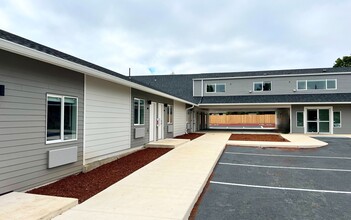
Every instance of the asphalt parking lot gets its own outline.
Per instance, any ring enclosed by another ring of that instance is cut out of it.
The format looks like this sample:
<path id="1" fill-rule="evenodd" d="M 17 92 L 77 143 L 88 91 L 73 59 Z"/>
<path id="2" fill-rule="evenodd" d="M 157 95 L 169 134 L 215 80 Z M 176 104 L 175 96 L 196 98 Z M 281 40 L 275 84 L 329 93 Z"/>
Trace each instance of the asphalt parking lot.
<path id="1" fill-rule="evenodd" d="M 287 219 L 351 219 L 351 138 L 317 138 L 328 143 L 328 146 L 322 148 L 309 150 L 292 150 L 264 149 L 241 147 L 227 147 L 216 167 L 208 188 L 205 192 L 199 206 L 196 219 Z"/>

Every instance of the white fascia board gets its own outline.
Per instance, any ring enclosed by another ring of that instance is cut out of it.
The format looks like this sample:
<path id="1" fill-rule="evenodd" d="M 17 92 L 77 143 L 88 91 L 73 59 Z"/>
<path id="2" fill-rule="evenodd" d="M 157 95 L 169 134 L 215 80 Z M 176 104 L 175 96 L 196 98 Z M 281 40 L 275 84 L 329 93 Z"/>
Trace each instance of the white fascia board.
<path id="1" fill-rule="evenodd" d="M 287 105 L 307 105 L 305 104 L 311 105 L 312 103 L 312 105 L 337 104 L 351 104 L 351 102 L 290 102 L 286 103 L 208 103 L 198 104 L 199 107 L 208 106 L 227 106 L 234 105 L 232 106 L 249 105 Z"/>
<path id="2" fill-rule="evenodd" d="M 87 67 L 83 65 L 79 64 L 42 52 L 14 43 L 10 41 L 0 39 L 0 49 L 34 59 L 68 69 L 84 74 L 102 79 L 123 85 L 129 87 L 147 92 L 153 94 L 157 95 L 171 99 L 181 102 L 193 105 L 196 104 L 173 96 L 141 85 L 100 71 Z"/>
<path id="3" fill-rule="evenodd" d="M 194 78 L 193 81 L 210 80 L 217 80 L 234 79 L 238 79 L 257 78 L 272 78 L 287 77 L 306 76 L 314 76 L 333 75 L 344 75 L 351 74 L 351 72 L 332 72 L 326 73 L 328 72 L 323 72 L 321 73 L 313 73 L 303 74 L 305 73 L 297 74 L 288 74 L 282 75 L 284 74 L 278 75 L 267 75 L 249 76 L 242 76 L 224 77 L 218 77 L 200 78 Z"/>

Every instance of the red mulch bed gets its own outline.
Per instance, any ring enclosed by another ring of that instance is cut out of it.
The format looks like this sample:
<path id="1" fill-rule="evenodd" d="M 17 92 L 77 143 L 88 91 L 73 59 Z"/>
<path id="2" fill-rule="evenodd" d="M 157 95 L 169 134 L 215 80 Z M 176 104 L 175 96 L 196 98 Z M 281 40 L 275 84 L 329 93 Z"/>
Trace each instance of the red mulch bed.
<path id="1" fill-rule="evenodd" d="M 192 140 L 197 138 L 205 134 L 203 133 L 190 133 L 186 134 L 175 137 L 177 139 L 188 139 Z"/>
<path id="2" fill-rule="evenodd" d="M 229 140 L 246 141 L 264 141 L 281 142 L 290 142 L 284 138 L 280 135 L 276 134 L 232 134 L 229 139 Z"/>
<path id="3" fill-rule="evenodd" d="M 77 198 L 80 204 L 81 203 L 103 190 L 137 170 L 170 151 L 172 149 L 160 148 L 148 148 L 134 153 L 99 167 L 89 172 L 70 176 L 48 185 L 28 191 L 28 193 L 66 197 Z"/>

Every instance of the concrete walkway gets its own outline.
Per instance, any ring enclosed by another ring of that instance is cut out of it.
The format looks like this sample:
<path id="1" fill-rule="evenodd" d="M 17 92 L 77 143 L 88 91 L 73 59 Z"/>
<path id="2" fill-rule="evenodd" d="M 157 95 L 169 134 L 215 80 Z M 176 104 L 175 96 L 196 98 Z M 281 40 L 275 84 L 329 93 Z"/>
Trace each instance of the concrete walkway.
<path id="1" fill-rule="evenodd" d="M 178 147 L 156 160 L 113 185 L 83 203 L 55 218 L 56 220 L 71 219 L 97 220 L 98 219 L 187 219 L 192 209 L 203 189 L 207 181 L 224 149 L 230 133 L 208 133 L 190 142 L 188 142 Z"/>
<path id="2" fill-rule="evenodd" d="M 43 220 L 50 219 L 56 216 L 73 207 L 78 204 L 78 199 L 60 197 L 39 195 L 17 192 L 13 192 L 8 194 L 0 196 L 0 220 L 36 220 L 40 219 Z"/>
<path id="3" fill-rule="evenodd" d="M 280 142 L 258 141 L 235 141 L 229 140 L 226 145 L 233 146 L 248 146 L 252 147 L 269 148 L 275 147 L 280 148 L 299 148 L 303 149 L 314 148 L 322 147 L 327 145 L 327 143 L 313 138 L 307 135 L 303 134 L 281 134 L 281 136 L 289 141 L 290 142 Z"/>

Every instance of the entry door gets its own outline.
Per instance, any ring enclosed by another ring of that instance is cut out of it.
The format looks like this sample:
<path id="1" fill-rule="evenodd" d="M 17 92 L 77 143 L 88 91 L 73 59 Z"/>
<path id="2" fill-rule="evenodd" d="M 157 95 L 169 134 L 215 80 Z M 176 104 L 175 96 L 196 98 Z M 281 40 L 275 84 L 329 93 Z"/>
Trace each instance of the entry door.
<path id="1" fill-rule="evenodd" d="M 157 116 L 157 103 L 153 102 L 151 102 L 151 105 L 149 107 L 150 120 L 148 121 L 150 122 L 149 127 L 149 141 L 156 141 L 157 133 L 156 127 L 157 121 L 156 122 Z"/>
<path id="2" fill-rule="evenodd" d="M 331 126 L 330 121 L 332 121 L 331 118 L 331 109 L 329 108 L 317 108 L 313 109 L 307 109 L 306 113 L 307 115 L 307 133 L 331 133 Z"/>
<path id="3" fill-rule="evenodd" d="M 158 103 L 157 120 L 157 140 L 164 139 L 164 104 L 162 103 Z"/>

